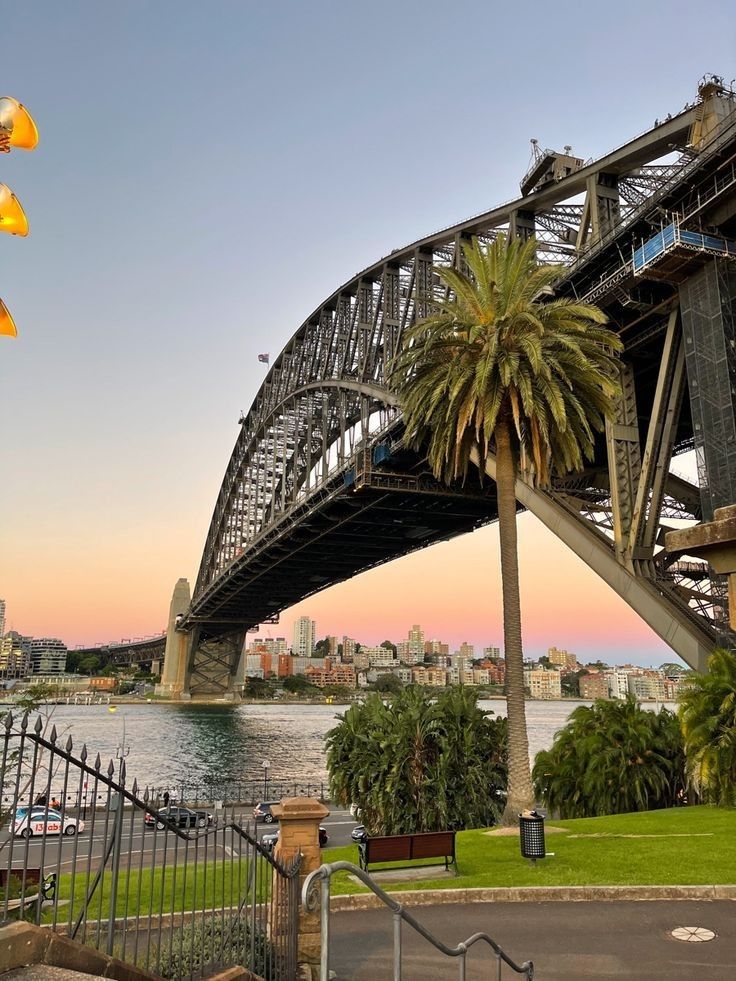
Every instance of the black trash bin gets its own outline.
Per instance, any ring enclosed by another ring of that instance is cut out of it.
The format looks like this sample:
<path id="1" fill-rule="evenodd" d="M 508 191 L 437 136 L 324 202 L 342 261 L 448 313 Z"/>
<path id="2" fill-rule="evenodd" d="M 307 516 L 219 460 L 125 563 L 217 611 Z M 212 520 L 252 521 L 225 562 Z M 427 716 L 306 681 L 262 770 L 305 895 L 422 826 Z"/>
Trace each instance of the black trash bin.
<path id="1" fill-rule="evenodd" d="M 519 815 L 520 839 L 521 853 L 522 857 L 534 860 L 545 857 L 546 852 L 544 828 L 544 816 L 535 811 L 527 811 Z"/>

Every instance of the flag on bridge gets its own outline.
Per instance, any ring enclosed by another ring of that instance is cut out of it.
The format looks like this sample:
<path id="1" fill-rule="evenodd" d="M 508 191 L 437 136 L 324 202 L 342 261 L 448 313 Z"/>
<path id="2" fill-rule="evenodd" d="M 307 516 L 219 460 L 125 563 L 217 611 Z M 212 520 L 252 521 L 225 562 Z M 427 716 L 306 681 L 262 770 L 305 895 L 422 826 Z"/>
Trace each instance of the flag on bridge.
<path id="1" fill-rule="evenodd" d="M 270 353 L 263 353 L 258 355 L 258 361 L 262 363 L 269 364 L 270 362 Z"/>

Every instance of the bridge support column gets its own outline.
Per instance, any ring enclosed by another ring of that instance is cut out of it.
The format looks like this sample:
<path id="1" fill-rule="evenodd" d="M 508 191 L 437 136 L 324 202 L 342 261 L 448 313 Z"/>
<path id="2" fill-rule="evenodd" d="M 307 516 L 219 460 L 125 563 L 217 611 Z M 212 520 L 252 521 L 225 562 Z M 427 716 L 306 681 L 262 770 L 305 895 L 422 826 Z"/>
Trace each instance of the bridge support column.
<path id="1" fill-rule="evenodd" d="M 167 630 L 163 670 L 160 684 L 156 686 L 156 696 L 176 699 L 189 698 L 187 680 L 187 667 L 190 655 L 191 635 L 176 630 L 177 620 L 189 607 L 191 598 L 189 582 L 184 578 L 180 578 L 175 586 L 171 600 Z"/>
<path id="2" fill-rule="evenodd" d="M 711 521 L 716 511 L 732 504 L 736 499 L 736 272 L 731 261 L 715 259 L 679 286 L 685 353 L 703 518 L 705 522 Z M 734 636 L 728 625 L 730 603 L 734 598 L 718 566 L 712 566 L 711 591 L 720 601 L 721 620 L 715 625 L 721 646 L 734 646 Z"/>
<path id="3" fill-rule="evenodd" d="M 189 635 L 188 654 L 183 680 L 183 697 L 200 699 L 237 702 L 241 700 L 244 683 L 244 663 L 243 649 L 246 633 L 245 627 L 233 629 L 209 624 L 198 624 Z"/>

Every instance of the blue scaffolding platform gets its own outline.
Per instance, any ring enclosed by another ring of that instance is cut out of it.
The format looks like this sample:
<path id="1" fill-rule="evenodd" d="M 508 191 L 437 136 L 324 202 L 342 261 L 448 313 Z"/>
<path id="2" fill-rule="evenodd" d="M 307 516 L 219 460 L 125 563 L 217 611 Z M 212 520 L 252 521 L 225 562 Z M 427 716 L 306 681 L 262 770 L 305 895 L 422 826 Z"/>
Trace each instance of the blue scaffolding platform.
<path id="1" fill-rule="evenodd" d="M 736 259 L 736 243 L 726 239 L 681 228 L 679 221 L 674 221 L 633 252 L 632 265 L 634 276 L 651 275 L 655 268 L 665 264 L 670 267 L 670 271 L 681 270 L 684 262 L 692 261 L 695 253 Z M 679 260 L 674 263 L 666 260 Z"/>

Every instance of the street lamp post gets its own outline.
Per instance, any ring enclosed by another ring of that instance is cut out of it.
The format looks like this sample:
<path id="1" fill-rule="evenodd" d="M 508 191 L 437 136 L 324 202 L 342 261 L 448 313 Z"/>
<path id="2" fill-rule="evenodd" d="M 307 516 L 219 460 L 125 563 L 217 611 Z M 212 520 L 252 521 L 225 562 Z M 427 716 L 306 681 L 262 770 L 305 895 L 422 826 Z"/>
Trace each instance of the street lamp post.
<path id="1" fill-rule="evenodd" d="M 268 777 L 270 762 L 268 759 L 264 759 L 262 763 L 263 770 L 264 776 L 264 800 L 268 800 Z"/>

